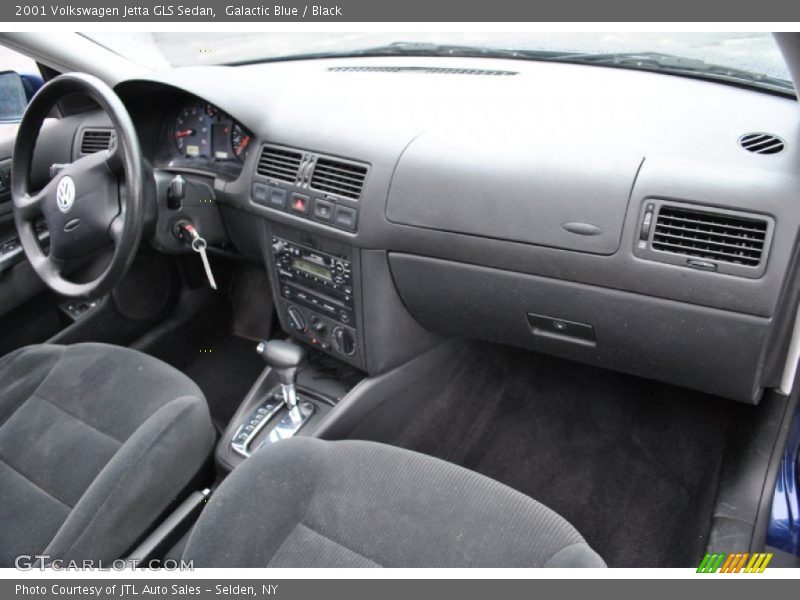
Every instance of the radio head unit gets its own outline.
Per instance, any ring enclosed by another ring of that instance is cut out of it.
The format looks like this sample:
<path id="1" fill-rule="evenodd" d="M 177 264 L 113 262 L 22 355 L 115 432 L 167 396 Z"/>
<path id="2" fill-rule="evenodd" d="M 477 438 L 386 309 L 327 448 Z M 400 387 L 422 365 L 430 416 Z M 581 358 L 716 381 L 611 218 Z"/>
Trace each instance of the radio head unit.
<path id="1" fill-rule="evenodd" d="M 306 247 L 277 237 L 273 237 L 272 249 L 280 281 L 297 284 L 344 302 L 347 306 L 352 306 L 352 264 L 349 260 Z"/>

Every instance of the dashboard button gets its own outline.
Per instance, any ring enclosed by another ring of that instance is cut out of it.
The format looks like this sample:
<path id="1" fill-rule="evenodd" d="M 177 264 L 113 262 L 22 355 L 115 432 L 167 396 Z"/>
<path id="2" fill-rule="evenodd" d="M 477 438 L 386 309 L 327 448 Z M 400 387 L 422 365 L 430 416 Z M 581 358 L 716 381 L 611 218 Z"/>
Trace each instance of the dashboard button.
<path id="1" fill-rule="evenodd" d="M 253 201 L 259 204 L 263 205 L 267 205 L 269 194 L 269 187 L 264 184 L 258 183 L 254 183 L 252 191 L 252 197 Z"/>
<path id="2" fill-rule="evenodd" d="M 356 210 L 342 206 L 337 206 L 335 214 L 335 223 L 340 226 L 347 229 L 354 230 L 356 226 L 356 220 L 357 214 Z"/>
<path id="3" fill-rule="evenodd" d="M 333 219 L 334 211 L 334 205 L 330 202 L 321 199 L 317 199 L 314 204 L 314 208 L 313 213 L 315 218 L 329 222 Z"/>
<path id="4" fill-rule="evenodd" d="M 297 194 L 293 194 L 291 202 L 291 207 L 292 211 L 299 213 L 306 214 L 308 213 L 308 206 L 309 200 L 307 197 Z"/>
<path id="5" fill-rule="evenodd" d="M 269 206 L 273 208 L 280 209 L 284 209 L 286 202 L 286 191 L 280 188 L 270 187 L 269 190 Z"/>

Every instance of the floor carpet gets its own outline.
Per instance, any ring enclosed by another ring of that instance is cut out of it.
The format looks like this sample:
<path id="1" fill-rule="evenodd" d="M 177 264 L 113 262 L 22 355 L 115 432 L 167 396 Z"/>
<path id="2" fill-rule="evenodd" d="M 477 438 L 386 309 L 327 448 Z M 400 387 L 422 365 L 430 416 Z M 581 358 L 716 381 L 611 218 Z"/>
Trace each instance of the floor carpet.
<path id="1" fill-rule="evenodd" d="M 684 567 L 696 565 L 704 548 L 722 460 L 735 403 L 678 388 L 564 360 L 498 346 L 476 345 L 466 352 L 453 376 L 445 384 L 431 382 L 431 394 L 421 394 L 419 386 L 410 388 L 405 399 L 396 399 L 372 414 L 357 430 L 353 437 L 370 438 L 433 455 L 484 474 L 541 501 L 571 522 L 611 567 Z"/>
<path id="2" fill-rule="evenodd" d="M 182 371 L 200 387 L 207 399 L 211 415 L 218 429 L 223 431 L 247 393 L 265 366 L 264 360 L 255 352 L 256 342 L 233 335 L 229 311 L 214 307 L 161 339 L 156 346 L 146 351 Z"/>

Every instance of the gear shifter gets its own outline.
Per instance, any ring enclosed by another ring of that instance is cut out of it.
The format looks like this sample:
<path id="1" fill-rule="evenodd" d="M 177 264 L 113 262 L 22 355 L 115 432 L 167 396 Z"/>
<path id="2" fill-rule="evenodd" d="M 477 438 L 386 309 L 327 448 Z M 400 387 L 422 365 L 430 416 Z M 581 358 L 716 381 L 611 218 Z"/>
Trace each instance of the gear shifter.
<path id="1" fill-rule="evenodd" d="M 305 356 L 304 348 L 285 341 L 261 341 L 255 348 L 271 369 L 269 381 L 273 383 L 272 373 L 276 374 L 280 384 L 280 395 L 273 386 L 261 397 L 246 419 L 242 421 L 230 443 L 231 450 L 247 459 L 256 448 L 295 436 L 316 412 L 316 407 L 310 399 L 303 397 L 298 398 L 296 387 L 297 374 Z"/>
<path id="2" fill-rule="evenodd" d="M 274 340 L 266 342 L 260 342 L 257 347 L 257 351 L 278 376 L 284 402 L 294 422 L 302 421 L 302 416 L 298 406 L 296 387 L 296 382 L 298 370 L 305 357 L 305 349 L 289 342 L 280 340 Z"/>

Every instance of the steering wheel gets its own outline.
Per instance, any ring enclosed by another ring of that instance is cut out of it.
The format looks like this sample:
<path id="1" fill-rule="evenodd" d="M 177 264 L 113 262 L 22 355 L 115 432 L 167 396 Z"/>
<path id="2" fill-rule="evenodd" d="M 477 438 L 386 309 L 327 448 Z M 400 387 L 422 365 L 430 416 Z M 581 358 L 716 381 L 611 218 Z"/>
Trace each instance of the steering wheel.
<path id="1" fill-rule="evenodd" d="M 94 76 L 80 73 L 69 73 L 55 78 L 43 86 L 31 101 L 19 126 L 12 159 L 11 184 L 14 217 L 21 245 L 33 269 L 50 288 L 61 295 L 74 298 L 98 297 L 110 291 L 130 267 L 142 236 L 146 171 L 134 125 L 122 102 L 110 87 Z M 109 149 L 79 158 L 59 171 L 43 189 L 36 191 L 31 189 L 30 177 L 34 148 L 43 122 L 60 98 L 70 94 L 78 94 L 90 97 L 107 113 L 116 131 L 116 142 Z M 66 262 L 96 254 L 112 245 L 113 253 L 106 268 L 92 281 L 76 283 L 65 278 Z M 43 252 L 34 225 L 40 216 L 44 217 L 49 233 L 49 253 Z"/>

